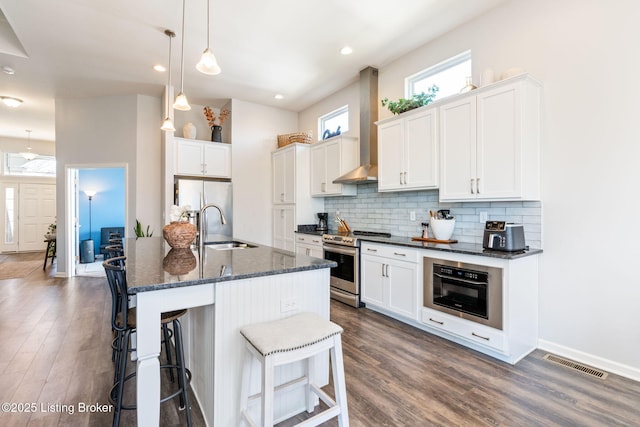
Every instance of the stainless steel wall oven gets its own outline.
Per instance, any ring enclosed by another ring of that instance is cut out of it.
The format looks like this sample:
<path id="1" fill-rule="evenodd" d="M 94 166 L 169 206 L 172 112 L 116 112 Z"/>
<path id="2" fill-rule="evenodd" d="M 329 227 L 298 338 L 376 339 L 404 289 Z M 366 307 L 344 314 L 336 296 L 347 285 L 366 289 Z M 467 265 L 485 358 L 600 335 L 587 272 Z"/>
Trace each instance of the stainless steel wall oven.
<path id="1" fill-rule="evenodd" d="M 424 306 L 498 329 L 502 329 L 502 268 L 456 262 L 424 257 Z"/>

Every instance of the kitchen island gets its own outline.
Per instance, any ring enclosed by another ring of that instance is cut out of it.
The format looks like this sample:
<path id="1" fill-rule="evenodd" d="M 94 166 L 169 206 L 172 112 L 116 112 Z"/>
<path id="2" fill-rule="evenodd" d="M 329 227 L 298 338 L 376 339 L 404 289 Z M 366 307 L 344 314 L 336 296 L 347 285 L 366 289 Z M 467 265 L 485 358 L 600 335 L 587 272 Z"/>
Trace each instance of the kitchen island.
<path id="1" fill-rule="evenodd" d="M 245 324 L 282 318 L 301 311 L 313 312 L 329 319 L 329 274 L 334 262 L 259 245 L 250 244 L 244 247 L 205 246 L 203 251 L 185 249 L 181 250 L 171 249 L 161 237 L 125 239 L 128 291 L 134 298 L 137 311 L 136 355 L 137 359 L 137 418 L 139 426 L 159 426 L 160 367 L 160 313 L 189 307 L 187 318 L 183 321 L 184 343 L 188 368 L 192 371 L 191 385 L 209 425 L 238 425 L 240 385 L 244 345 L 238 329 Z M 304 394 L 294 389 L 275 401 L 275 419 L 282 419 L 304 410 Z M 296 364 L 279 370 L 276 378 L 279 383 L 294 378 L 301 373 L 301 364 Z M 316 373 L 324 379 L 320 384 L 328 382 L 328 356 L 323 355 Z M 256 378 L 252 385 L 257 391 L 259 383 Z"/>

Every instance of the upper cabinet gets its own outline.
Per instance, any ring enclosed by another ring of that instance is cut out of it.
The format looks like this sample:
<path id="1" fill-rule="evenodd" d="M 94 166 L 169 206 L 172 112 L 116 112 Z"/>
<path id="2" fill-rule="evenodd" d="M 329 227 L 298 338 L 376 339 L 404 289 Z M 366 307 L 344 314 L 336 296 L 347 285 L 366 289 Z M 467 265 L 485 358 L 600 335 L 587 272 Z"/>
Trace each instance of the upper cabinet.
<path id="1" fill-rule="evenodd" d="M 358 167 L 359 158 L 358 153 L 358 139 L 340 135 L 335 137 L 316 143 L 311 146 L 311 196 L 318 197 L 356 195 L 356 185 L 333 184 L 333 181 L 342 175 Z"/>
<path id="2" fill-rule="evenodd" d="M 454 100 L 442 103 L 439 108 L 440 118 L 440 201 L 504 200 L 540 200 L 540 84 L 525 74 L 471 92 L 463 96 L 456 96 Z"/>
<path id="3" fill-rule="evenodd" d="M 438 109 L 432 106 L 426 106 L 377 123 L 378 127 L 378 191 L 397 191 L 423 189 L 432 189 L 438 187 Z"/>
<path id="4" fill-rule="evenodd" d="M 284 204 L 295 203 L 296 177 L 296 154 L 297 150 L 296 145 L 292 144 L 291 145 L 272 153 L 273 192 L 272 201 L 275 204 Z"/>
<path id="5" fill-rule="evenodd" d="M 176 161 L 176 175 L 182 175 L 201 176 L 221 178 L 231 178 L 231 144 L 214 143 L 180 138 L 174 136 L 176 151 L 175 157 Z"/>

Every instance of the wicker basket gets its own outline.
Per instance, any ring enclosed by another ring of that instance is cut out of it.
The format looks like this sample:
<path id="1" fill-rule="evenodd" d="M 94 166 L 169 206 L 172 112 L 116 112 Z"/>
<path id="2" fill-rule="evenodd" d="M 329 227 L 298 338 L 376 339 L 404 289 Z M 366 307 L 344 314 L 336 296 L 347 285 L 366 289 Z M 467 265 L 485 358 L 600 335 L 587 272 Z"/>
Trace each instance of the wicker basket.
<path id="1" fill-rule="evenodd" d="M 196 226 L 189 222 L 172 222 L 163 227 L 163 237 L 172 248 L 188 248 L 193 242 L 196 236 L 197 232 Z"/>
<path id="2" fill-rule="evenodd" d="M 295 143 L 311 144 L 313 132 L 309 131 L 307 132 L 299 132 L 287 134 L 277 135 L 278 144 L 278 148 L 286 146 L 290 144 Z"/>
<path id="3" fill-rule="evenodd" d="M 187 248 L 172 248 L 163 259 L 163 269 L 171 275 L 181 275 L 186 274 L 195 269 L 197 265 L 197 261 L 195 256 L 191 250 Z"/>

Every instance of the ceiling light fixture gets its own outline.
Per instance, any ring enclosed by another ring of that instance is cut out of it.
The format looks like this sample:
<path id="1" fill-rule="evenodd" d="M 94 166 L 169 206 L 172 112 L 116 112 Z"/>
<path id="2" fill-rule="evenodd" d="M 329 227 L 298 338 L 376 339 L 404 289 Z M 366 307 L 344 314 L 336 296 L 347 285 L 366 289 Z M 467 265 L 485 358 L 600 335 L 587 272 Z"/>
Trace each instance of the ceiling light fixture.
<path id="1" fill-rule="evenodd" d="M 8 75 L 11 75 L 15 74 L 15 70 L 12 68 L 8 66 L 3 66 L 2 69 L 3 72 Z"/>
<path id="2" fill-rule="evenodd" d="M 4 96 L 0 96 L 0 100 L 1 100 L 3 104 L 9 107 L 15 108 L 21 105 L 23 101 L 20 99 L 14 97 Z"/>
<path id="3" fill-rule="evenodd" d="M 174 128 L 173 122 L 170 116 L 169 100 L 169 96 L 171 93 L 171 45 L 172 45 L 171 41 L 175 34 L 173 31 L 167 29 L 163 32 L 169 37 L 169 48 L 168 71 L 168 78 L 166 92 L 165 100 L 166 106 L 166 115 L 162 125 L 161 130 L 168 131 L 175 131 L 175 126 Z"/>
<path id="4" fill-rule="evenodd" d="M 30 137 L 32 130 L 24 130 L 26 131 L 28 135 L 28 139 L 27 152 L 23 152 L 19 154 L 24 158 L 29 161 L 34 159 L 39 156 L 31 151 L 32 149 L 30 143 Z"/>
<path id="5" fill-rule="evenodd" d="M 275 99 L 280 100 L 284 98 L 285 97 L 281 94 L 276 94 L 274 97 Z"/>
<path id="6" fill-rule="evenodd" d="M 153 69 L 158 72 L 163 72 L 167 71 L 165 67 L 161 64 L 157 64 L 153 66 Z"/>
<path id="7" fill-rule="evenodd" d="M 215 75 L 220 74 L 221 70 L 213 53 L 210 48 L 210 0 L 207 0 L 207 46 L 202 54 L 199 62 L 197 63 L 196 68 L 199 71 L 205 74 L 211 75 Z"/>
<path id="8" fill-rule="evenodd" d="M 340 51 L 341 54 L 344 55 L 349 55 L 353 53 L 353 49 L 350 47 L 348 46 L 344 46 Z"/>
<path id="9" fill-rule="evenodd" d="M 185 23 L 185 0 L 183 0 L 182 21 L 182 41 L 181 64 L 181 86 L 180 93 L 176 96 L 173 108 L 178 110 L 185 111 L 189 111 L 191 108 L 189 104 L 186 96 L 184 93 L 184 45 Z"/>

